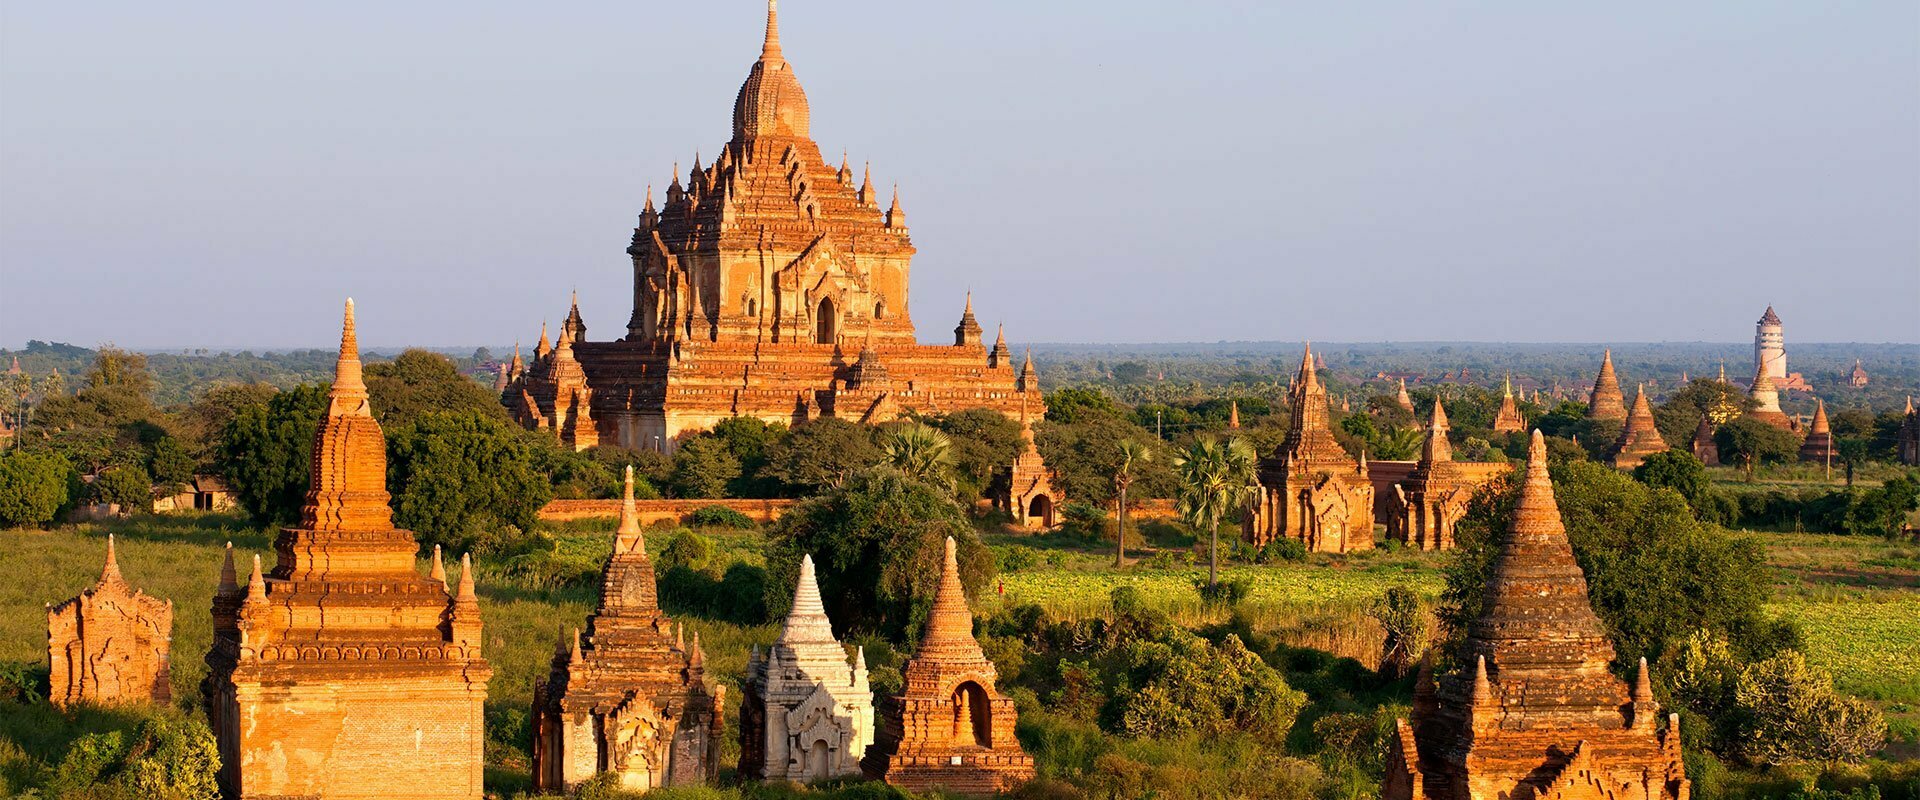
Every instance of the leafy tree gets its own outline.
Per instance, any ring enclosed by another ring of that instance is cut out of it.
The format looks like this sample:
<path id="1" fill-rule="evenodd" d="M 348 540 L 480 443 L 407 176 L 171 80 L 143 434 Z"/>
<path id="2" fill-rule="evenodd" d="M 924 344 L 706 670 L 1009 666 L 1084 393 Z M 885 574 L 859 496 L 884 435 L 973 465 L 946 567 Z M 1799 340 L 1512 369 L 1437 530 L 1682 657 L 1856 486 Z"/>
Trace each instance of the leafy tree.
<path id="1" fill-rule="evenodd" d="M 77 479 L 72 465 L 57 453 L 14 450 L 0 451 L 0 528 L 43 524 L 53 521 L 70 500 L 70 488 Z"/>
<path id="2" fill-rule="evenodd" d="M 1715 436 L 1720 458 L 1743 464 L 1747 479 L 1751 482 L 1755 466 L 1760 463 L 1779 463 L 1796 459 L 1799 442 L 1792 433 L 1751 417 L 1741 417 L 1720 426 Z"/>
<path id="3" fill-rule="evenodd" d="M 674 457 L 672 489 L 676 496 L 686 498 L 716 498 L 725 496 L 728 486 L 742 476 L 740 462 L 730 451 L 725 442 L 714 436 L 702 434 L 692 437 L 682 442 Z"/>
<path id="4" fill-rule="evenodd" d="M 770 446 L 767 451 L 767 475 L 784 483 L 789 492 L 803 494 L 840 487 L 850 476 L 880 462 L 881 454 L 868 427 L 836 418 L 823 417 L 794 428 L 786 438 Z"/>
<path id="5" fill-rule="evenodd" d="M 788 611 L 801 557 L 810 553 L 816 561 L 823 599 L 841 634 L 862 633 L 882 635 L 897 641 L 920 634 L 942 572 L 945 538 L 956 539 L 961 576 L 969 596 L 977 595 L 992 579 L 994 559 L 951 497 L 937 487 L 910 478 L 891 468 L 878 467 L 855 474 L 842 485 L 796 505 L 768 530 L 766 609 L 776 619 Z"/>
<path id="6" fill-rule="evenodd" d="M 454 550 L 496 551 L 521 532 L 532 530 L 539 511 L 552 497 L 550 483 L 535 469 L 535 458 L 520 431 L 493 417 L 472 411 L 428 412 L 388 435 L 389 486 L 392 491 L 395 523 L 419 532 L 424 544 L 440 544 Z"/>
<path id="7" fill-rule="evenodd" d="M 740 475 L 729 482 L 726 495 L 737 497 L 771 497 L 777 493 L 778 482 L 762 475 L 766 467 L 768 449 L 787 435 L 787 426 L 783 423 L 766 421 L 753 417 L 731 417 L 716 423 L 711 434 L 725 444 L 727 450 L 739 464 Z"/>
<path id="8" fill-rule="evenodd" d="M 491 389 L 460 373 L 453 360 L 443 355 L 422 349 L 407 349 L 391 362 L 378 362 L 365 365 L 364 374 L 373 411 L 384 428 L 397 429 L 428 413 L 468 411 L 505 422 L 508 416 L 498 397 Z"/>
<path id="9" fill-rule="evenodd" d="M 602 445 L 587 452 L 575 452 L 571 448 L 559 446 L 549 432 L 522 430 L 521 435 L 533 456 L 536 470 L 548 477 L 555 498 L 584 499 L 619 497 L 622 485 L 621 475 L 626 465 L 607 454 L 634 452 Z M 634 487 L 636 499 L 656 499 L 660 496 L 653 483 L 644 477 L 636 474 Z"/>
<path id="10" fill-rule="evenodd" d="M 198 465 L 212 467 L 217 463 L 222 436 L 227 426 L 242 409 L 255 406 L 264 407 L 279 391 L 272 386 L 262 383 L 219 385 L 189 403 L 178 416 L 177 425 L 182 441 Z"/>
<path id="11" fill-rule="evenodd" d="M 1112 399 L 1097 389 L 1067 387 L 1045 394 L 1047 409 L 1045 421 L 1061 424 L 1072 424 L 1098 417 L 1120 418 L 1123 413 Z"/>
<path id="12" fill-rule="evenodd" d="M 981 496 L 993 481 L 995 474 L 1010 464 L 1020 454 L 1022 443 L 1019 423 L 1000 413 L 989 409 L 970 409 L 950 414 L 928 417 L 924 421 L 947 435 L 951 443 L 957 497 L 968 500 Z"/>
<path id="13" fill-rule="evenodd" d="M 1254 484 L 1257 455 L 1243 439 L 1235 438 L 1222 442 L 1209 438 L 1197 440 L 1185 451 L 1175 457 L 1174 467 L 1181 478 L 1177 506 L 1182 518 L 1195 527 L 1208 529 L 1210 538 L 1208 586 L 1218 585 L 1218 531 L 1221 521 L 1234 516 L 1242 510 L 1250 487 Z"/>
<path id="14" fill-rule="evenodd" d="M 1664 440 L 1670 443 L 1689 442 L 1703 417 L 1710 418 L 1716 426 L 1734 419 L 1757 406 L 1757 402 L 1731 384 L 1716 379 L 1700 378 L 1693 380 L 1669 397 L 1654 409 L 1656 425 Z"/>
<path id="15" fill-rule="evenodd" d="M 1836 454 L 1844 466 L 1846 486 L 1850 488 L 1854 485 L 1856 467 L 1868 461 L 1870 450 L 1868 439 L 1860 438 L 1835 436 L 1834 443 Z"/>
<path id="16" fill-rule="evenodd" d="M 1720 521 L 1713 515 L 1717 507 L 1713 502 L 1711 483 L 1703 463 L 1688 451 L 1670 449 L 1650 456 L 1633 470 L 1634 479 L 1650 487 L 1671 489 L 1681 495 L 1698 516 L 1711 521 Z"/>
<path id="17" fill-rule="evenodd" d="M 172 436 L 164 436 L 154 443 L 148 463 L 148 469 L 156 485 L 162 488 L 170 495 L 194 479 L 196 463 L 180 440 Z"/>
<path id="18" fill-rule="evenodd" d="M 1403 677 L 1424 654 L 1429 644 L 1430 630 L 1427 610 L 1417 594 L 1404 587 L 1396 586 L 1387 590 L 1368 610 L 1369 616 L 1380 622 L 1386 634 L 1383 645 L 1381 665 L 1383 670 L 1395 678 Z"/>
<path id="19" fill-rule="evenodd" d="M 679 567 L 683 567 L 697 571 L 706 569 L 712 558 L 713 546 L 710 539 L 692 531 L 682 530 L 674 534 L 657 556 L 657 568 L 663 572 Z"/>
<path id="20" fill-rule="evenodd" d="M 1122 439 L 1117 444 L 1118 456 L 1113 468 L 1113 478 L 1117 499 L 1116 556 L 1115 568 L 1125 567 L 1125 544 L 1127 533 L 1129 491 L 1140 468 L 1152 461 L 1152 449 L 1132 439 Z"/>
<path id="21" fill-rule="evenodd" d="M 313 441 L 328 402 L 328 385 L 305 385 L 277 394 L 266 405 L 240 407 L 222 435 L 219 460 L 221 470 L 241 507 L 246 510 L 257 526 L 295 523 L 309 487 Z"/>
<path id="22" fill-rule="evenodd" d="M 1743 670 L 1735 685 L 1734 700 L 1741 717 L 1739 751 L 1750 763 L 1769 764 L 1861 762 L 1884 747 L 1887 728 L 1885 720 L 1869 702 L 1836 692 L 1830 673 L 1808 664 L 1803 654 L 1796 650 L 1787 650 Z"/>
<path id="23" fill-rule="evenodd" d="M 1581 461 L 1552 466 L 1556 497 L 1569 541 L 1587 578 L 1592 605 L 1608 627 L 1622 669 L 1644 656 L 1654 661 L 1698 628 L 1724 635 L 1744 657 L 1763 658 L 1796 641 L 1797 634 L 1790 624 L 1772 620 L 1762 611 L 1772 579 L 1759 541 L 1697 520 L 1683 498 L 1672 490 L 1650 488 L 1603 465 Z M 1507 530 L 1518 494 L 1516 477 L 1476 496 L 1456 530 L 1457 549 L 1447 567 L 1441 617 L 1457 637 L 1481 613 L 1482 589 Z"/>
<path id="24" fill-rule="evenodd" d="M 1118 417 L 1086 415 L 1078 422 L 1063 424 L 1049 422 L 1036 426 L 1036 447 L 1054 474 L 1054 482 L 1068 497 L 1088 502 L 1103 504 L 1113 499 L 1115 488 L 1110 470 L 1118 458 L 1118 442 L 1131 439 L 1154 449 L 1164 448 L 1149 432 Z M 1176 481 L 1167 459 L 1158 459 L 1142 465 L 1133 487 L 1140 497 L 1171 497 Z"/>
<path id="25" fill-rule="evenodd" d="M 951 488 L 954 461 L 952 442 L 944 433 L 922 423 L 909 423 L 894 428 L 885 434 L 881 446 L 885 458 L 884 463 L 902 472 L 907 477 L 945 488 Z"/>
<path id="26" fill-rule="evenodd" d="M 93 502 L 118 505 L 123 513 L 138 511 L 150 511 L 152 507 L 152 480 L 144 468 L 136 465 L 130 465 L 111 468 L 97 475 L 89 487 L 89 495 Z"/>

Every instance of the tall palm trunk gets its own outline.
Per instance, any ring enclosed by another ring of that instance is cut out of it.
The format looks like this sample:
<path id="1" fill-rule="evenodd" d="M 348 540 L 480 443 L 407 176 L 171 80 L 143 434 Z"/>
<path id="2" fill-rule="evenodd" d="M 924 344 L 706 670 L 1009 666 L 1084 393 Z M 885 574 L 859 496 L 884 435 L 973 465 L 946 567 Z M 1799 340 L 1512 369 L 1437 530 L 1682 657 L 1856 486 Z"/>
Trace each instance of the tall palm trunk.
<path id="1" fill-rule="evenodd" d="M 1125 545 L 1126 525 L 1128 517 L 1127 502 L 1128 486 L 1126 482 L 1122 482 L 1119 487 L 1118 497 L 1116 543 L 1116 568 L 1121 568 L 1125 566 Z"/>
<path id="2" fill-rule="evenodd" d="M 1215 518 L 1212 522 L 1210 530 L 1209 573 L 1209 586 L 1218 586 L 1218 564 L 1217 560 L 1219 519 Z"/>

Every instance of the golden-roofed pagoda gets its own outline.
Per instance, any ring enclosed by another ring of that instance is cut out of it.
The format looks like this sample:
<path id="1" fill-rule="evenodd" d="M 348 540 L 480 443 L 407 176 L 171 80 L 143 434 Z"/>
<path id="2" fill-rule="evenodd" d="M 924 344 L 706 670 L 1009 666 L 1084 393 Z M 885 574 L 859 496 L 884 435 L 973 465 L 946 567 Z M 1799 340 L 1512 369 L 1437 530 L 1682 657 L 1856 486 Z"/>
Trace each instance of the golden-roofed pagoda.
<path id="1" fill-rule="evenodd" d="M 1587 583 L 1566 536 L 1548 474 L 1544 439 L 1534 432 L 1522 493 L 1483 591 L 1484 611 L 1470 626 L 1459 656 L 1460 670 L 1436 679 L 1430 665 L 1422 667 L 1410 718 L 1398 721 L 1381 795 L 1386 800 L 1499 800 L 1509 798 L 1644 798 L 1648 800 L 1687 800 L 1691 789 L 1681 759 L 1678 715 L 1661 716 L 1644 659 L 1632 689 L 1608 671 L 1616 652 L 1589 600 Z"/>
<path id="2" fill-rule="evenodd" d="M 989 795 L 1010 790 L 1035 776 L 1034 758 L 1024 751 L 1014 733 L 1017 716 L 1013 701 L 996 690 L 997 671 L 973 635 L 973 619 L 959 574 L 954 539 L 946 539 L 943 570 L 924 637 L 905 668 L 902 694 L 884 699 L 880 732 L 861 764 L 866 777 L 915 791 L 938 787 L 964 795 Z"/>
<path id="3" fill-rule="evenodd" d="M 1667 445 L 1658 430 L 1644 387 L 1640 387 L 1630 414 L 1615 447 L 1612 464 L 1615 468 L 1625 470 L 1635 468 L 1649 456 L 1667 450 Z"/>
<path id="4" fill-rule="evenodd" d="M 523 426 L 550 431 L 577 450 L 599 443 L 669 451 L 685 432 L 704 430 L 731 416 L 749 416 L 792 424 L 823 416 L 880 423 L 910 410 L 937 413 L 984 407 L 1012 416 L 1023 405 L 1045 412 L 1036 381 L 1020 377 L 1001 346 L 988 351 L 969 299 L 950 347 L 918 344 L 907 298 L 913 246 L 896 187 L 888 204 L 881 205 L 868 169 L 857 179 L 844 158 L 838 169 L 826 163 L 811 136 L 809 101 L 780 43 L 776 5 L 770 0 L 762 50 L 735 98 L 731 137 L 712 162 L 673 176 L 659 209 L 649 193 L 628 247 L 633 279 L 632 314 L 619 340 L 593 342 L 575 304 L 551 349 L 541 346 L 532 362 L 511 371 L 501 399 Z"/>
<path id="5" fill-rule="evenodd" d="M 481 620 L 472 567 L 465 560 L 457 589 L 448 586 L 436 552 L 431 576 L 416 571 L 417 544 L 411 532 L 392 525 L 384 437 L 372 413 L 358 355 L 352 301 L 348 300 L 330 401 L 313 442 L 311 485 L 297 527 L 283 529 L 275 539 L 276 566 L 264 574 L 257 554 L 247 586 L 240 587 L 229 547 L 212 604 L 214 638 L 203 688 L 222 761 L 220 781 L 229 798 L 340 797 L 476 798 L 482 795 L 483 705 L 491 668 L 482 655 Z"/>
<path id="6" fill-rule="evenodd" d="M 1291 391 L 1292 408 L 1289 431 L 1276 452 L 1260 461 L 1257 471 L 1259 486 L 1243 525 L 1245 539 L 1258 547 L 1283 536 L 1302 542 L 1310 552 L 1346 552 L 1373 548 L 1373 491 L 1364 454 L 1357 461 L 1336 441 L 1331 425 L 1327 390 L 1317 377 L 1311 346 L 1307 345 Z"/>
<path id="7" fill-rule="evenodd" d="M 1592 419 L 1611 420 L 1626 420 L 1628 414 L 1615 371 L 1609 348 L 1604 355 L 1602 364 L 1589 399 L 1588 417 Z"/>

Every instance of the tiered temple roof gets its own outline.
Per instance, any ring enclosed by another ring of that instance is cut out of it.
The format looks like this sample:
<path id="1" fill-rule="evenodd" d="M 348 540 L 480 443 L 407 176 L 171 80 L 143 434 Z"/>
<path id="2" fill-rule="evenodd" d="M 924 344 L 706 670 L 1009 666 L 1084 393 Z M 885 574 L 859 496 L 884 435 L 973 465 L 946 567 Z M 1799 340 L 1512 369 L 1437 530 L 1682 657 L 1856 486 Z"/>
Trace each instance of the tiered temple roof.
<path id="1" fill-rule="evenodd" d="M 563 636 L 551 664 L 549 677 L 535 685 L 533 767 L 535 788 L 544 792 L 571 789 L 603 772 L 614 773 L 618 786 L 632 790 L 706 783 L 716 775 L 723 689 L 706 686 L 704 655 L 697 632 L 689 645 L 682 627 L 668 619 L 659 608 L 654 574 L 634 501 L 632 467 L 627 468 L 621 514 L 611 554 L 603 570 L 600 602 L 587 621 L 585 637 L 576 628 L 570 642 Z"/>
<path id="2" fill-rule="evenodd" d="M 1242 528 L 1246 540 L 1258 546 L 1282 536 L 1300 541 L 1311 551 L 1345 552 L 1373 547 L 1373 491 L 1363 455 L 1357 460 L 1346 452 L 1333 435 L 1327 390 L 1318 380 L 1311 345 L 1307 345 L 1291 391 L 1292 411 L 1288 433 L 1276 452 L 1262 460 L 1258 468 L 1259 492 Z"/>
<path id="3" fill-rule="evenodd" d="M 1684 800 L 1691 790 L 1681 762 L 1677 714 L 1661 721 L 1644 660 L 1632 690 L 1608 671 L 1615 651 L 1589 601 L 1586 581 L 1566 536 L 1549 480 L 1544 439 L 1536 430 L 1530 449 L 1527 473 L 1518 504 L 1483 592 L 1483 612 L 1470 626 L 1459 656 L 1460 670 L 1435 680 L 1430 668 L 1423 668 L 1410 719 L 1399 722 L 1381 795 L 1388 800 L 1493 800 L 1516 797 L 1632 796 Z"/>
<path id="4" fill-rule="evenodd" d="M 50 684 L 49 701 L 61 707 L 83 704 L 151 703 L 164 706 L 172 701 L 169 659 L 173 602 L 154 598 L 131 586 L 124 578 L 118 565 L 114 537 L 109 533 L 103 569 L 97 582 L 69 600 L 47 607 Z"/>
<path id="5" fill-rule="evenodd" d="M 807 554 L 802 560 L 794 598 L 780 636 L 764 656 L 756 648 L 749 661 L 741 721 L 741 774 L 760 779 L 786 779 L 801 783 L 860 772 L 859 762 L 874 737 L 873 705 L 863 648 L 850 661 L 842 644 L 835 638 L 821 599 L 812 558 Z"/>
<path id="6" fill-rule="evenodd" d="M 958 571 L 955 540 L 946 539 L 943 570 L 925 635 L 905 669 L 903 693 L 884 704 L 882 730 L 862 763 L 866 776 L 915 791 L 938 787 L 962 794 L 981 795 L 1008 791 L 1035 776 L 1034 759 L 1022 750 L 1014 730 L 1018 718 L 1012 700 L 996 691 L 997 668 L 985 656 L 973 634 L 973 621 Z"/>
<path id="7" fill-rule="evenodd" d="M 683 178 L 677 166 L 658 210 L 649 195 L 627 249 L 632 269 L 633 312 L 619 341 L 587 342 L 578 313 L 571 312 L 558 345 L 537 350 L 535 360 L 502 390 L 502 401 L 523 426 L 548 431 L 577 450 L 599 443 L 671 451 L 682 434 L 706 429 L 729 416 L 747 416 L 794 425 L 821 416 L 880 423 L 910 411 L 938 413 L 985 407 L 1011 416 L 1023 404 L 1044 408 L 1036 383 L 1019 379 L 1002 340 L 991 351 L 983 345 L 969 296 L 950 347 L 918 344 L 908 302 L 908 268 L 914 251 L 897 191 L 884 211 L 867 174 L 857 186 L 845 158 L 837 169 L 825 162 L 810 135 L 809 103 L 779 40 L 777 8 L 770 2 L 762 47 L 735 99 L 731 138 L 709 165 L 698 158 Z M 851 343 L 868 340 L 857 362 Z M 867 379 L 883 367 L 889 383 Z"/>
<path id="8" fill-rule="evenodd" d="M 1525 429 L 1525 420 L 1518 408 L 1512 390 L 1511 380 L 1509 376 L 1504 384 L 1502 401 L 1494 420 L 1492 428 L 1497 433 L 1516 433 Z"/>
<path id="9" fill-rule="evenodd" d="M 1616 445 L 1612 461 L 1614 467 L 1620 469 L 1631 469 L 1639 465 L 1649 456 L 1668 449 L 1656 426 L 1654 415 L 1647 399 L 1645 390 L 1642 386 L 1637 392 L 1633 407 Z"/>
<path id="10" fill-rule="evenodd" d="M 393 527 L 389 503 L 384 436 L 372 413 L 358 355 L 353 303 L 348 300 L 330 400 L 313 442 L 311 485 L 297 527 L 282 530 L 275 541 L 276 566 L 264 574 L 257 554 L 247 587 L 240 588 L 229 549 L 213 603 L 214 638 L 204 690 L 223 757 L 221 780 L 230 797 L 333 795 L 351 787 L 379 785 L 400 796 L 479 798 L 481 791 L 482 708 L 491 668 L 482 655 L 481 622 L 472 569 L 465 564 L 456 592 L 441 578 L 422 575 L 416 569 L 417 544 L 411 532 Z"/>
<path id="11" fill-rule="evenodd" d="M 1394 494 L 1386 498 L 1386 525 L 1388 538 L 1405 543 L 1409 547 L 1428 550 L 1450 549 L 1455 545 L 1454 530 L 1457 523 L 1465 514 L 1469 501 L 1480 486 L 1508 471 L 1503 464 L 1462 464 L 1453 460 L 1448 435 L 1450 424 L 1441 398 L 1436 396 L 1421 457 L 1404 479 L 1387 490 Z"/>
<path id="12" fill-rule="evenodd" d="M 1589 401 L 1588 417 L 1592 419 L 1617 420 L 1625 420 L 1628 415 L 1611 356 L 1611 352 L 1608 348 L 1603 357 L 1603 363 L 1597 376 Z"/>

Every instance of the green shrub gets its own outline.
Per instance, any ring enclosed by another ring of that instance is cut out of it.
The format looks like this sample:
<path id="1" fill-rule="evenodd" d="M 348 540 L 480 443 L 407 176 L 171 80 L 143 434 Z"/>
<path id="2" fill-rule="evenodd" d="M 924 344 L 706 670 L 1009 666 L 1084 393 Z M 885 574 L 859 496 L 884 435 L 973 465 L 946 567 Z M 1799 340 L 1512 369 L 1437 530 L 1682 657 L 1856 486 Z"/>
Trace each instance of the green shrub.
<path id="1" fill-rule="evenodd" d="M 713 545 L 708 538 L 692 531 L 683 530 L 675 533 L 658 555 L 656 561 L 658 568 L 663 571 L 681 567 L 697 571 L 706 569 L 713 555 Z"/>
<path id="2" fill-rule="evenodd" d="M 152 481 L 145 468 L 135 465 L 124 465 L 111 468 L 95 477 L 88 490 L 89 499 L 94 502 L 116 504 L 123 513 L 152 510 Z"/>
<path id="3" fill-rule="evenodd" d="M 0 527 L 46 524 L 52 521 L 69 502 L 74 470 L 70 462 L 60 455 L 11 449 L 0 453 Z"/>
<path id="4" fill-rule="evenodd" d="M 1040 563 L 1040 553 L 1034 549 L 1023 545 L 1011 545 L 992 548 L 999 570 L 1005 572 L 1015 572 L 1029 569 Z"/>
<path id="5" fill-rule="evenodd" d="M 755 530 L 759 525 L 749 516 L 732 508 L 720 505 L 709 505 L 696 509 L 684 517 L 684 523 L 692 527 L 705 528 L 726 528 L 742 530 Z"/>
<path id="6" fill-rule="evenodd" d="M 1306 560 L 1308 552 L 1304 543 L 1298 540 L 1284 537 L 1278 537 L 1262 546 L 1254 558 L 1257 563 L 1266 564 L 1285 562 L 1301 562 Z"/>
<path id="7" fill-rule="evenodd" d="M 1229 607 L 1236 606 L 1251 593 L 1252 579 L 1245 577 L 1224 579 L 1212 585 L 1203 580 L 1196 580 L 1194 585 L 1203 602 L 1208 606 Z"/>

